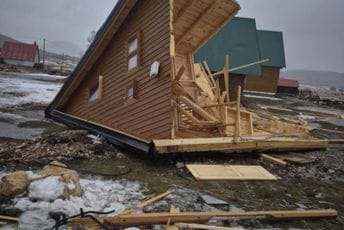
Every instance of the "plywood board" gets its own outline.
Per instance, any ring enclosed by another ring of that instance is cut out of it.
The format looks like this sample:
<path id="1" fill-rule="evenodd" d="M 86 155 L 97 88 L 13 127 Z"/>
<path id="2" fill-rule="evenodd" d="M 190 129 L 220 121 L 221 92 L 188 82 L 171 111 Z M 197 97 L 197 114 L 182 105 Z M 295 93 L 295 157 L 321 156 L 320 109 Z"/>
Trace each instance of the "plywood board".
<path id="1" fill-rule="evenodd" d="M 185 165 L 188 169 L 197 180 L 277 180 L 277 178 L 262 167 L 260 166 L 243 166 L 221 165 Z"/>

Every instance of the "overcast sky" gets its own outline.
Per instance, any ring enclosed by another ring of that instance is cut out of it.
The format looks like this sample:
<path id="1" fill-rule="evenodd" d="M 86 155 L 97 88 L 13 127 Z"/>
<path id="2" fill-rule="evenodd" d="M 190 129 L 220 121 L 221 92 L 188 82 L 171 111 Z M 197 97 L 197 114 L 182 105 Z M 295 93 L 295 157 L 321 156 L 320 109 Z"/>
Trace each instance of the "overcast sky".
<path id="1" fill-rule="evenodd" d="M 283 31 L 288 69 L 299 69 L 328 70 L 340 72 L 344 72 L 344 0 L 239 0 L 242 9 L 237 16 L 256 18 L 258 29 Z M 87 45 L 87 38 L 91 30 L 99 28 L 118 0 L 103 0 L 99 1 L 91 0 L 0 0 L 0 33 L 11 36 L 16 39 L 28 42 L 36 40 L 41 44 L 43 38 L 53 41 L 60 40 L 69 41 L 78 44 L 80 48 L 85 49 Z"/>

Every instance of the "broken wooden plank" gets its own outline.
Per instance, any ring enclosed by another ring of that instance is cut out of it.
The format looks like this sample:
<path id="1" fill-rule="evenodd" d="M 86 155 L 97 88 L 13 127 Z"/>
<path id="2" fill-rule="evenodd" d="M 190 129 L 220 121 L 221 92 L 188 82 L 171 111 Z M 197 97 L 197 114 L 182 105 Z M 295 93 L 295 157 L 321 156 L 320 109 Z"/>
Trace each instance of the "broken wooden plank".
<path id="1" fill-rule="evenodd" d="M 196 229 L 213 230 L 243 230 L 243 228 L 239 227 L 225 227 L 215 226 L 199 224 L 185 223 L 175 223 L 175 226 L 182 228 L 191 229 Z"/>
<path id="2" fill-rule="evenodd" d="M 236 143 L 241 135 L 241 118 L 240 114 L 241 114 L 240 108 L 241 104 L 241 86 L 238 86 L 237 91 L 237 98 L 236 113 L 236 117 L 235 134 Z"/>
<path id="3" fill-rule="evenodd" d="M 328 139 L 328 141 L 327 139 L 328 143 L 335 144 L 340 144 L 344 143 L 344 139 Z"/>
<path id="4" fill-rule="evenodd" d="M 304 155 L 306 154 L 292 153 L 286 153 L 288 154 L 272 155 L 272 156 L 280 159 L 284 161 L 285 161 L 296 164 L 306 164 L 313 163 L 315 160 L 315 158 Z"/>
<path id="5" fill-rule="evenodd" d="M 8 224 L 8 222 L 4 222 L 0 221 L 0 225 L 4 225 Z"/>
<path id="6" fill-rule="evenodd" d="M 0 215 L 0 220 L 12 221 L 17 222 L 19 219 L 20 218 L 8 216 Z"/>
<path id="7" fill-rule="evenodd" d="M 169 218 L 166 226 L 166 230 L 177 230 L 180 228 L 174 225 L 170 225 L 171 219 L 172 218 Z M 178 208 L 176 208 L 172 205 L 171 204 L 170 213 L 180 213 L 180 209 Z"/>
<path id="8" fill-rule="evenodd" d="M 169 195 L 170 193 L 171 195 L 171 191 L 167 191 L 163 193 L 156 196 L 150 197 L 146 200 L 139 204 L 134 207 L 134 208 L 123 211 L 121 214 L 126 214 L 132 212 L 134 209 L 139 208 L 143 208 L 148 205 L 157 201 Z"/>
<path id="9" fill-rule="evenodd" d="M 186 166 L 193 176 L 198 180 L 277 180 L 277 178 L 262 167 L 260 166 L 248 166 L 216 165 L 186 165 Z"/>
<path id="10" fill-rule="evenodd" d="M 233 218 L 238 219 L 250 219 L 263 218 L 277 220 L 303 219 L 316 218 L 330 218 L 337 217 L 338 214 L 336 210 L 332 209 L 324 209 L 320 210 L 297 210 L 275 211 L 263 211 L 241 212 L 192 212 L 170 213 L 152 213 L 130 214 L 122 215 L 111 217 L 104 217 L 104 224 L 109 227 L 128 226 L 146 226 L 160 224 L 166 224 L 170 218 L 170 224 L 179 223 L 203 223 L 208 221 L 213 218 L 225 218 L 229 219 Z"/>
<path id="11" fill-rule="evenodd" d="M 262 154 L 260 155 L 262 159 L 271 161 L 272 162 L 279 164 L 284 166 L 288 164 L 287 162 L 276 157 L 271 156 L 271 155 L 266 154 Z"/>

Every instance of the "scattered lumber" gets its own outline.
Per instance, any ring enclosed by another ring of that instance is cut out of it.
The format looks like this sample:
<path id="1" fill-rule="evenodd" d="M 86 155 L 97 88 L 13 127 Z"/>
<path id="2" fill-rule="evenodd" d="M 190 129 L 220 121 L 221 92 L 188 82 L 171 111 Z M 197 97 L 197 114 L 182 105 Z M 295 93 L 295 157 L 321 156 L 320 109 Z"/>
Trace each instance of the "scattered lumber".
<path id="1" fill-rule="evenodd" d="M 136 206 L 135 206 L 134 210 L 136 208 L 143 208 L 148 205 L 157 201 L 165 197 L 170 194 L 171 194 L 171 191 L 167 191 L 163 193 L 156 196 L 154 196 L 144 201 Z M 133 211 L 133 209 L 129 209 L 122 212 L 122 214 L 124 214 L 129 213 Z"/>
<path id="2" fill-rule="evenodd" d="M 20 218 L 8 216 L 0 215 L 0 220 L 3 220 L 17 222 L 19 219 Z"/>
<path id="3" fill-rule="evenodd" d="M 0 225 L 4 225 L 8 224 L 8 222 L 4 222 L 0 221 Z"/>
<path id="4" fill-rule="evenodd" d="M 168 219 L 168 221 L 166 225 L 166 230 L 178 230 L 179 228 L 178 226 L 174 225 L 170 225 L 171 219 L 172 218 Z M 180 212 L 179 208 L 176 208 L 172 205 L 170 209 L 170 213 L 180 213 Z"/>
<path id="5" fill-rule="evenodd" d="M 236 228 L 226 227 L 213 226 L 200 224 L 182 223 L 175 223 L 175 226 L 182 228 L 191 229 L 196 229 L 213 230 L 243 230 L 243 228 L 237 227 Z"/>
<path id="6" fill-rule="evenodd" d="M 271 156 L 277 158 L 283 161 L 286 161 L 290 163 L 297 164 L 306 164 L 313 163 L 315 160 L 315 158 L 304 155 L 306 154 L 292 153 L 286 153 L 288 154 L 273 155 Z"/>
<path id="7" fill-rule="evenodd" d="M 330 132 L 335 133 L 344 134 L 344 131 L 333 130 L 320 128 L 314 128 L 314 130 L 317 130 L 326 132 Z"/>
<path id="8" fill-rule="evenodd" d="M 329 143 L 336 144 L 340 144 L 344 143 L 344 139 L 331 139 L 327 140 L 328 142 Z"/>
<path id="9" fill-rule="evenodd" d="M 262 218 L 276 220 L 304 219 L 321 218 L 330 218 L 337 217 L 337 211 L 333 209 L 325 209 L 321 210 L 300 210 L 278 211 L 263 211 L 241 212 L 192 212 L 170 213 L 153 213 L 131 214 L 121 215 L 113 217 L 104 217 L 104 225 L 110 228 L 121 226 L 147 226 L 159 224 L 165 224 L 169 221 L 170 224 L 181 223 L 204 223 L 208 221 L 213 218 L 222 218 L 229 219 L 233 218 L 238 219 L 251 219 Z"/>
<path id="10" fill-rule="evenodd" d="M 277 178 L 262 167 L 260 166 L 245 166 L 239 165 L 241 166 L 225 165 L 186 165 L 186 166 L 193 176 L 198 180 L 277 180 Z"/>
<path id="11" fill-rule="evenodd" d="M 270 156 L 272 155 L 264 154 L 259 155 L 261 156 L 261 159 L 267 160 L 272 162 L 275 163 L 279 164 L 284 166 L 288 164 L 287 162 L 276 157 Z"/>

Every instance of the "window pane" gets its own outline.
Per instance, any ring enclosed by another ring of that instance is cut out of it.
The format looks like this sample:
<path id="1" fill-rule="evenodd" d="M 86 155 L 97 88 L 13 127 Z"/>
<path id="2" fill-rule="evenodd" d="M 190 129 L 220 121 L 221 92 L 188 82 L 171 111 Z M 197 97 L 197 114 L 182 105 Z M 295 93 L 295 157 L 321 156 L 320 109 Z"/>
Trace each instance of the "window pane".
<path id="1" fill-rule="evenodd" d="M 128 64 L 128 70 L 130 70 L 137 66 L 138 62 L 137 58 L 138 59 L 137 55 L 135 55 L 129 59 Z"/>
<path id="2" fill-rule="evenodd" d="M 133 87 L 129 87 L 131 88 L 128 88 L 127 93 L 127 99 L 131 99 L 134 98 L 134 91 Z"/>
<path id="3" fill-rule="evenodd" d="M 98 85 L 95 89 L 94 87 L 90 92 L 89 102 L 90 100 L 90 102 L 94 101 L 100 97 L 100 93 Z"/>
<path id="4" fill-rule="evenodd" d="M 128 53 L 130 54 L 137 50 L 138 48 L 138 40 L 137 38 L 135 39 L 129 43 Z"/>

